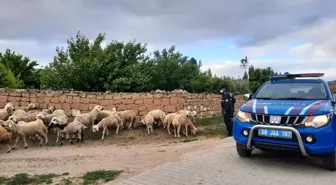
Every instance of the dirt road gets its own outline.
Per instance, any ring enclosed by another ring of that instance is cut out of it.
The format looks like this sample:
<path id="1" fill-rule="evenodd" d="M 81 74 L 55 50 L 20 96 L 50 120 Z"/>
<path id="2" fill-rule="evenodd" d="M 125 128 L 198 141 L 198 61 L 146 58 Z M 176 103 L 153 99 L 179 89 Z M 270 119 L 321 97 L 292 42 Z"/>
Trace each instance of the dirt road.
<path id="1" fill-rule="evenodd" d="M 161 131 L 157 131 L 154 135 L 149 136 L 142 130 L 135 130 L 131 131 L 125 131 L 118 136 L 114 135 L 107 136 L 105 141 L 96 140 L 102 135 L 98 134 L 93 140 L 87 140 L 82 144 L 59 146 L 38 147 L 37 144 L 29 143 L 30 148 L 25 149 L 19 144 L 16 149 L 9 154 L 5 153 L 6 146 L 1 145 L 0 156 L 0 174 L 4 176 L 11 176 L 18 173 L 41 174 L 51 173 L 60 174 L 67 172 L 72 176 L 79 176 L 86 172 L 102 169 L 109 170 L 124 170 L 124 172 L 119 178 L 124 178 L 132 176 L 157 165 L 172 161 L 177 161 L 182 154 L 198 150 L 211 148 L 221 143 L 222 139 L 208 139 L 189 142 L 183 142 Z M 50 137 L 50 144 L 55 142 L 53 137 Z"/>

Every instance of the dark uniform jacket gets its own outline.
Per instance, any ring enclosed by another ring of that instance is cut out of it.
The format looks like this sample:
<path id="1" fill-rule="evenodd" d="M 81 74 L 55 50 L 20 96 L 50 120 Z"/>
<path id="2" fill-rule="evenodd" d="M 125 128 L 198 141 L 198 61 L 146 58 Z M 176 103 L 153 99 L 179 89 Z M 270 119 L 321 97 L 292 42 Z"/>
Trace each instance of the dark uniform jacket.
<path id="1" fill-rule="evenodd" d="M 226 112 L 230 114 L 232 114 L 234 110 L 234 105 L 236 101 L 234 97 L 230 92 L 226 91 L 227 92 L 222 93 L 221 104 L 222 109 Z"/>

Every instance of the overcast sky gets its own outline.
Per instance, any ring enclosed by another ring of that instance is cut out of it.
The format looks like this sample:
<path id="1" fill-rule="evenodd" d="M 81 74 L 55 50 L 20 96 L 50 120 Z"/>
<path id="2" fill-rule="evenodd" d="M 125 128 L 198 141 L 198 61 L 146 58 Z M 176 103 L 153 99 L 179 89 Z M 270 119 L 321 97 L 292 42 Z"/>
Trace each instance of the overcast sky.
<path id="1" fill-rule="evenodd" d="M 75 35 L 78 30 L 92 39 L 100 32 L 106 32 L 108 40 L 128 40 L 135 39 L 149 44 L 151 50 L 159 49 L 174 45 L 182 52 L 190 56 L 194 56 L 203 63 L 203 69 L 211 68 L 214 73 L 220 76 L 224 75 L 236 77 L 243 75 L 243 70 L 239 68 L 239 60 L 246 55 L 250 58 L 250 63 L 257 67 L 263 67 L 272 66 L 276 71 L 285 72 L 324 72 L 327 80 L 336 80 L 336 37 L 334 36 L 336 28 L 336 1 L 317 0 L 168 0 L 46 0 L 2 0 L 0 4 L 0 52 L 8 48 L 28 56 L 43 65 L 51 61 L 54 55 L 56 46 L 64 46 L 67 38 Z"/>

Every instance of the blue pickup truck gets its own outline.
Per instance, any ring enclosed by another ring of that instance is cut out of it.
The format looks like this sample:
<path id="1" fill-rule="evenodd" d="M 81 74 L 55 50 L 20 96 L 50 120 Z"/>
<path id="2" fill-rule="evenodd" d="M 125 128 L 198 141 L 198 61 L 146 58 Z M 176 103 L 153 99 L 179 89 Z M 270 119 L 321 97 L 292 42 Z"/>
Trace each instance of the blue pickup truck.
<path id="1" fill-rule="evenodd" d="M 236 147 L 238 155 L 242 157 L 247 157 L 251 156 L 253 149 L 270 150 L 293 151 L 299 152 L 304 156 L 317 156 L 323 159 L 323 167 L 329 170 L 336 171 L 336 99 L 326 81 L 320 78 L 325 74 L 321 73 L 306 73 L 304 74 L 298 74 L 276 75 L 270 76 L 270 80 L 262 85 L 255 93 L 246 104 L 242 105 L 234 120 L 233 135 L 236 142 Z"/>

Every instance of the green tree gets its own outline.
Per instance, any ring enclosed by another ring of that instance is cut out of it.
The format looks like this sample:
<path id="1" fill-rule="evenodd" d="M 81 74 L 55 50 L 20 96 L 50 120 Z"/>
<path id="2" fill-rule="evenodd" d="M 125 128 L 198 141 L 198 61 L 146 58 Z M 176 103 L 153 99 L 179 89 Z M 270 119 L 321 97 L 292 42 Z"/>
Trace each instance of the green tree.
<path id="1" fill-rule="evenodd" d="M 40 78 L 39 74 L 40 70 L 34 68 L 39 64 L 35 61 L 33 61 L 28 58 L 14 52 L 13 52 L 9 49 L 7 49 L 4 53 L 0 53 L 0 64 L 2 64 L 9 70 L 10 70 L 14 77 L 20 81 L 22 81 L 22 87 L 27 88 L 39 88 L 40 86 Z"/>
<path id="2" fill-rule="evenodd" d="M 45 87 L 56 89 L 70 89 L 86 91 L 105 91 L 107 90 L 115 92 L 139 92 L 145 89 L 148 90 L 150 77 L 143 69 L 147 69 L 146 62 L 149 58 L 144 54 L 147 50 L 145 45 L 134 41 L 126 43 L 117 41 L 112 41 L 104 48 L 101 47 L 105 39 L 105 34 L 99 34 L 91 44 L 88 38 L 78 32 L 75 38 L 67 39 L 68 49 L 58 48 L 56 49 L 57 55 L 51 63 L 44 70 L 42 80 Z"/>
<path id="3" fill-rule="evenodd" d="M 269 75 L 275 74 L 271 67 L 263 68 L 255 68 L 251 65 L 249 68 L 249 86 L 252 92 L 255 93 L 260 86 L 264 83 L 269 80 Z"/>
<path id="4" fill-rule="evenodd" d="M 243 79 L 249 79 L 249 75 L 247 71 L 249 66 L 249 61 L 246 55 L 245 58 L 241 59 L 240 62 L 240 66 L 243 70 L 244 68 L 244 74 Z"/>
<path id="5" fill-rule="evenodd" d="M 111 42 L 107 43 L 106 47 L 102 47 L 102 44 L 105 40 L 105 34 L 99 34 L 91 43 L 87 37 L 78 32 L 76 36 L 67 40 L 67 48 L 56 48 L 57 54 L 49 65 L 43 68 L 39 73 L 41 78 L 42 88 L 59 89 L 70 89 L 82 91 L 100 91 L 123 92 L 146 92 L 158 89 L 170 91 L 176 89 L 183 89 L 191 93 L 210 92 L 218 93 L 221 84 L 227 84 L 230 88 L 231 92 L 245 93 L 249 92 L 249 84 L 247 80 L 224 77 L 218 77 L 212 74 L 211 70 L 201 71 L 202 63 L 193 57 L 189 58 L 175 49 L 175 46 L 165 49 L 154 51 L 152 55 L 147 55 L 147 45 L 134 41 L 124 42 L 112 40 Z"/>
<path id="6" fill-rule="evenodd" d="M 13 72 L 3 64 L 1 62 L 0 64 L 0 87 L 3 88 L 21 88 L 22 86 L 22 82 L 14 76 Z"/>

